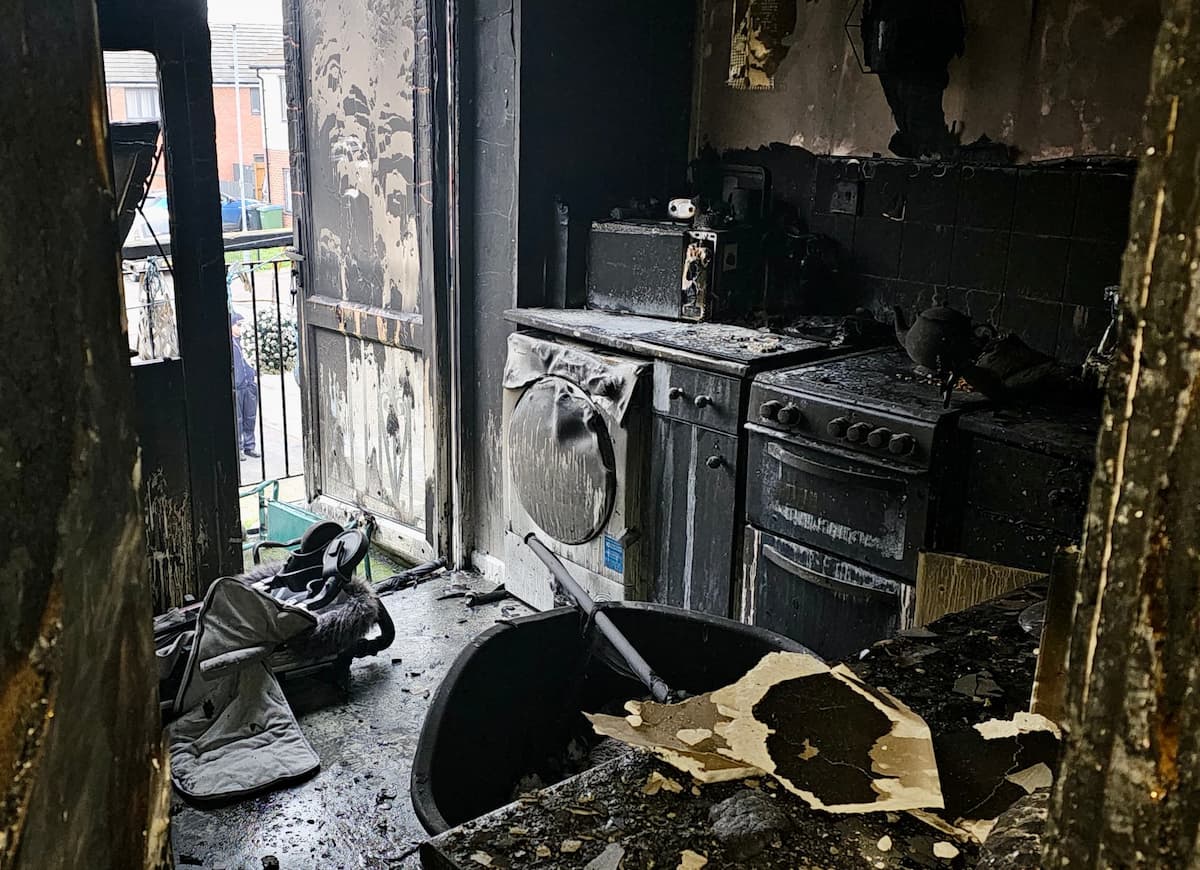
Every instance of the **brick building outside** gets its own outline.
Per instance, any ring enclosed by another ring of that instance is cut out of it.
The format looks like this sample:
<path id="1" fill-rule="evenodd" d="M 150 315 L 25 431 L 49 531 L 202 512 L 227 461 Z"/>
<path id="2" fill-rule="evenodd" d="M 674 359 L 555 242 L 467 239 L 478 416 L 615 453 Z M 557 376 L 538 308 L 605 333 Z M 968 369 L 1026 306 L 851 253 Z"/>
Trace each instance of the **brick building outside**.
<path id="1" fill-rule="evenodd" d="M 282 29 L 280 25 L 211 23 L 212 56 L 217 158 L 221 193 L 235 200 L 244 198 L 283 206 L 285 227 L 291 224 L 291 193 Z M 158 80 L 154 56 L 144 52 L 104 52 L 104 61 L 110 121 L 159 120 Z M 150 197 L 166 193 L 165 175 L 161 166 L 150 183 Z M 240 152 L 238 126 L 239 107 L 241 119 Z M 235 46 L 237 61 L 236 75 L 234 66 Z"/>

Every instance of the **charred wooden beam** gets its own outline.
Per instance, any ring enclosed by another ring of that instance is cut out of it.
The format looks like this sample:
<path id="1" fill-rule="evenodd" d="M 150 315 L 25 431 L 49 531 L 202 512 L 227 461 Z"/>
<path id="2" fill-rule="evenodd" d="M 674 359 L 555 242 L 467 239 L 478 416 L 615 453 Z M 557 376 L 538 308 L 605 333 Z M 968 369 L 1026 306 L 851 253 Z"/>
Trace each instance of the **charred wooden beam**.
<path id="1" fill-rule="evenodd" d="M 1170 0 L 1152 63 L 1144 152 L 1135 191 L 1130 243 L 1125 256 L 1122 292 L 1129 316 L 1109 386 L 1085 535 L 1069 664 L 1069 748 L 1051 810 L 1043 867 L 1194 867 L 1200 828 L 1200 642 L 1200 547 L 1200 292 L 1200 79 L 1200 5 L 1192 0 Z"/>
<path id="2" fill-rule="evenodd" d="M 169 862 L 167 831 L 169 785 L 160 739 L 142 521 L 137 502 L 137 468 L 127 344 L 122 325 L 122 296 L 95 3 L 85 0 L 20 5 L 0 29 L 0 113 L 12 122 L 0 141 L 0 299 L 6 316 L 0 348 L 0 592 L 0 765 L 4 772 L 0 810 L 0 867 L 143 867 Z"/>

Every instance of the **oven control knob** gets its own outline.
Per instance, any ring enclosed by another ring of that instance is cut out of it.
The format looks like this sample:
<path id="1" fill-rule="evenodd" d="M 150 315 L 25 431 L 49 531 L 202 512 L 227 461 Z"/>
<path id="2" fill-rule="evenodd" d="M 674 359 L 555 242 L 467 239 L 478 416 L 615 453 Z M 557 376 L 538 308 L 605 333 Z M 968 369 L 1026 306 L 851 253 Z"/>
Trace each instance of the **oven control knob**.
<path id="1" fill-rule="evenodd" d="M 860 422 L 849 427 L 846 437 L 852 442 L 858 443 L 866 440 L 872 428 L 869 424 Z"/>
<path id="2" fill-rule="evenodd" d="M 826 431 L 831 437 L 838 438 L 846 437 L 845 436 L 849 427 L 849 420 L 845 417 L 837 417 L 827 423 Z"/>
<path id="3" fill-rule="evenodd" d="M 881 448 L 889 445 L 889 440 L 892 434 L 888 429 L 880 427 L 873 430 L 867 435 L 867 442 L 870 447 L 875 448 Z"/>
<path id="4" fill-rule="evenodd" d="M 760 417 L 766 420 L 774 420 L 782 407 L 782 403 L 774 400 L 769 400 L 762 403 L 759 408 Z"/>
<path id="5" fill-rule="evenodd" d="M 910 434 L 900 433 L 902 434 L 893 435 L 888 442 L 888 449 L 892 454 L 899 455 L 906 455 L 912 452 L 915 447 L 915 439 Z"/>
<path id="6" fill-rule="evenodd" d="M 801 418 L 800 408 L 793 403 L 789 403 L 778 411 L 776 418 L 781 425 L 788 426 L 792 426 L 798 423 Z"/>

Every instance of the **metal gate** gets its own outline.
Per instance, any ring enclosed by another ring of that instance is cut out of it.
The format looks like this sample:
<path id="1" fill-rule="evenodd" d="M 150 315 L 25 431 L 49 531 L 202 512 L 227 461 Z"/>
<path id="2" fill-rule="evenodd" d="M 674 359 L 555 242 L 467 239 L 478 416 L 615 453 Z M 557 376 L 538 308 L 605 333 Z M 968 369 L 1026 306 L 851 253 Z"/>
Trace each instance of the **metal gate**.
<path id="1" fill-rule="evenodd" d="M 438 337 L 445 319 L 444 267 L 445 206 L 441 151 L 446 113 L 437 109 L 445 61 L 434 8 L 424 0 L 290 0 L 286 5 L 289 119 L 301 321 L 301 357 L 305 397 L 306 479 L 309 497 L 318 510 L 338 516 L 365 510 L 377 520 L 379 540 L 402 553 L 421 559 L 446 556 L 448 456 L 443 344 Z"/>

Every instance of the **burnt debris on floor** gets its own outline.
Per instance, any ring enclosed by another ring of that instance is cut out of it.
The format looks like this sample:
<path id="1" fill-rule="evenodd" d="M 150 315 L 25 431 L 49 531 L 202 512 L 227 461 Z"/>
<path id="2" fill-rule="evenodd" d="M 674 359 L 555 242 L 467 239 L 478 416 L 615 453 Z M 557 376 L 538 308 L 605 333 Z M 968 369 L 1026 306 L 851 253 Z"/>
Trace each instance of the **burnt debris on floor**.
<path id="1" fill-rule="evenodd" d="M 1024 713 L 1033 682 L 1037 640 L 1020 625 L 1020 614 L 1043 597 L 1038 589 L 1023 590 L 942 619 L 928 627 L 878 644 L 849 666 L 864 685 L 880 687 L 912 709 L 928 725 L 945 805 L 942 810 L 828 814 L 814 809 L 775 775 L 737 771 L 731 782 L 704 782 L 647 753 L 626 754 L 551 788 L 521 795 L 515 802 L 434 837 L 422 851 L 428 867 L 472 870 L 476 867 L 601 867 L 618 852 L 630 867 L 682 865 L 685 851 L 703 858 L 710 866 L 783 867 L 811 866 L 968 867 L 979 854 L 976 838 L 986 833 L 995 817 L 1016 800 L 1050 785 L 1041 772 L 1057 765 L 1057 739 Z M 958 679 L 991 667 L 999 691 L 988 697 L 968 696 L 953 690 Z M 792 727 L 831 737 L 840 731 L 852 744 L 858 731 L 846 728 L 835 703 L 822 719 Z M 825 770 L 826 785 L 837 788 L 838 776 Z M 1024 740 L 1025 733 L 1046 734 L 1049 740 Z M 835 736 L 824 745 L 830 752 L 839 752 Z"/>

